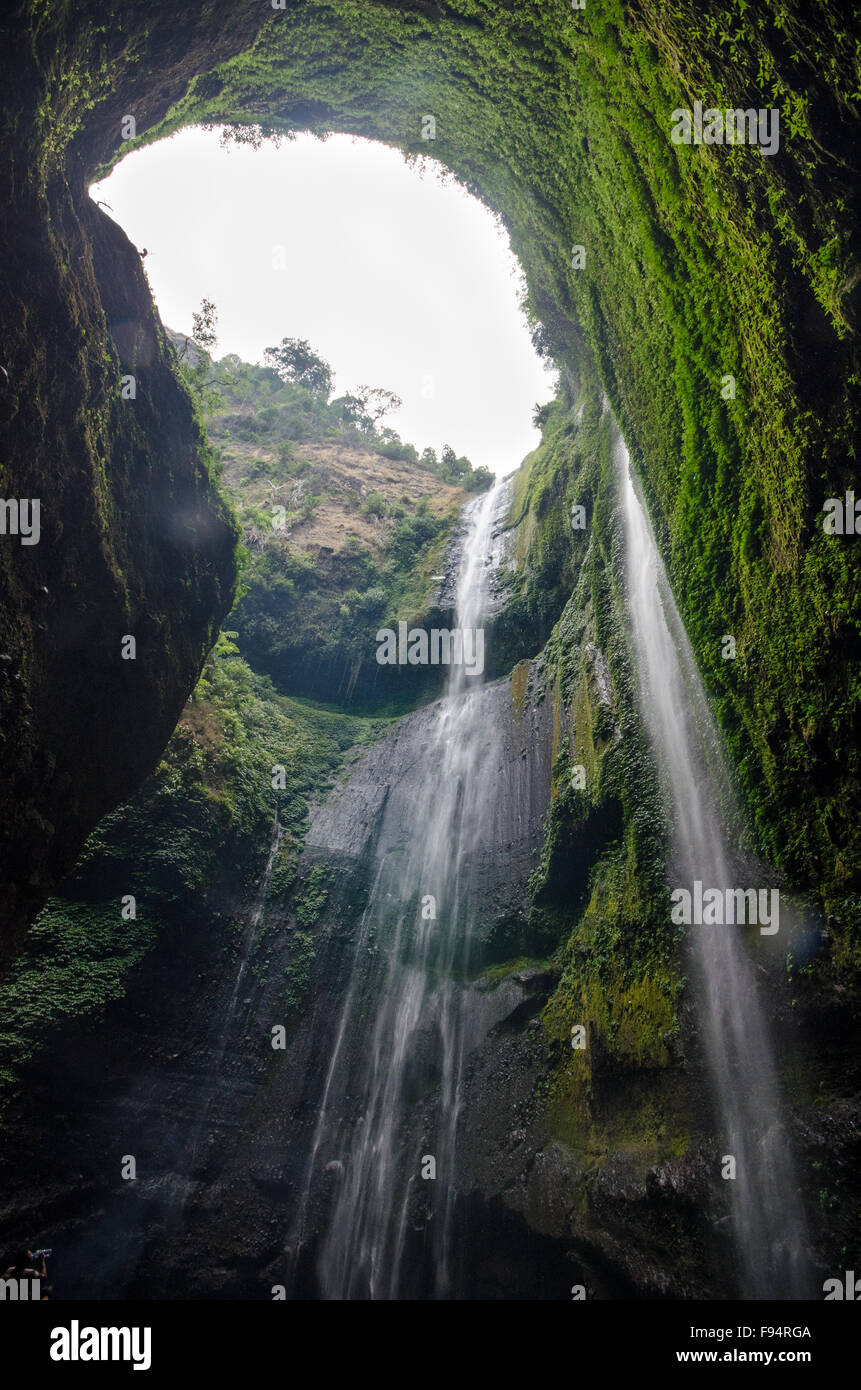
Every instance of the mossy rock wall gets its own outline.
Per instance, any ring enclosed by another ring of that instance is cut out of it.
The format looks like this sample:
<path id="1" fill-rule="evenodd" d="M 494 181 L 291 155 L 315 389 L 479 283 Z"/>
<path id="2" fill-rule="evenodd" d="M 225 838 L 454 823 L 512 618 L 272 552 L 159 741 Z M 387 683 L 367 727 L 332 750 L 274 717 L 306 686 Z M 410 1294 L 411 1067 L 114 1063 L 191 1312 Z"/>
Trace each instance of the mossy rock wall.
<path id="1" fill-rule="evenodd" d="M 714 698 L 762 844 L 797 881 L 822 885 L 832 906 L 858 886 L 858 552 L 851 539 L 823 533 L 823 503 L 852 486 L 856 468 L 858 277 L 858 72 L 849 8 L 791 3 L 703 5 L 696 0 L 587 4 L 457 0 L 437 5 L 395 6 L 341 2 L 298 5 L 272 18 L 251 49 L 199 80 L 144 141 L 192 121 L 258 122 L 266 129 L 346 130 L 383 139 L 416 156 L 432 153 L 501 214 L 526 272 L 539 338 L 575 375 L 590 350 L 642 476 L 659 540 L 698 660 Z M 780 147 L 770 156 L 753 146 L 679 146 L 670 139 L 672 111 L 702 105 L 779 110 Z M 722 660 L 723 635 L 736 637 L 737 660 Z M 435 116 L 435 139 L 422 140 L 424 114 Z"/>
<path id="2" fill-rule="evenodd" d="M 67 862 L 87 823 L 129 789 L 163 745 L 231 584 L 230 531 L 200 471 L 201 441 L 154 327 L 142 276 L 125 238 L 86 200 L 85 181 L 135 147 L 194 121 L 355 132 L 439 158 L 503 217 L 527 274 L 539 340 L 574 372 L 590 350 L 641 472 L 672 581 L 766 849 L 798 882 L 821 885 L 833 906 L 858 887 L 857 547 L 822 531 L 822 503 L 853 485 L 857 398 L 858 246 L 853 240 L 858 180 L 857 62 L 848 8 L 790 3 L 703 5 L 697 0 L 613 0 L 576 11 L 564 0 L 297 3 L 284 10 L 217 2 L 182 6 L 27 5 L 5 23 L 3 72 L 9 103 L 3 255 L 11 289 L 2 309 L 13 418 L 4 453 L 6 493 L 43 497 L 52 521 L 79 538 L 64 574 L 51 537 L 28 555 L 4 542 L 5 642 L 24 669 L 25 710 L 5 693 L 9 786 L 44 786 L 8 819 L 18 918 L 43 892 L 54 861 Z M 132 627 L 146 608 L 159 633 L 142 701 L 140 671 L 95 683 L 90 669 L 77 689 L 106 692 L 89 714 L 102 725 L 102 757 L 56 697 L 72 663 L 56 653 L 64 635 L 102 671 L 113 650 L 113 625 Z M 669 139 L 672 110 L 702 104 L 780 109 L 781 148 L 678 146 Z M 64 596 L 71 581 L 95 611 L 108 650 L 88 641 Z M 116 402 L 117 374 L 137 364 L 142 376 L 135 427 Z M 156 536 L 165 505 L 193 518 L 193 538 Z M 49 638 L 40 637 L 34 592 L 49 587 Z M 135 486 L 167 492 L 131 521 Z M 122 751 L 116 721 L 137 717 L 141 734 Z M 736 636 L 738 660 L 721 660 L 721 636 Z M 434 142 L 421 139 L 426 113 L 437 122 Z M 575 269 L 572 246 L 585 248 L 585 265 Z M 726 376 L 735 378 L 735 398 L 723 398 Z"/>
<path id="3" fill-rule="evenodd" d="M 0 240 L 3 262 L 0 443 L 0 491 L 4 499 L 39 499 L 39 543 L 25 546 L 13 533 L 0 536 L 0 960 L 7 961 L 25 928 L 101 816 L 134 791 L 166 745 L 231 601 L 235 582 L 237 527 L 211 480 L 206 440 L 155 313 L 139 255 L 122 231 L 87 197 L 84 168 L 65 147 L 84 122 L 94 95 L 113 79 L 86 38 L 96 20 L 66 5 L 49 20 L 42 5 L 27 7 L 30 21 L 7 18 L 0 44 L 6 117 L 0 175 L 4 214 Z M 123 638 L 135 638 L 136 659 L 123 659 Z"/>

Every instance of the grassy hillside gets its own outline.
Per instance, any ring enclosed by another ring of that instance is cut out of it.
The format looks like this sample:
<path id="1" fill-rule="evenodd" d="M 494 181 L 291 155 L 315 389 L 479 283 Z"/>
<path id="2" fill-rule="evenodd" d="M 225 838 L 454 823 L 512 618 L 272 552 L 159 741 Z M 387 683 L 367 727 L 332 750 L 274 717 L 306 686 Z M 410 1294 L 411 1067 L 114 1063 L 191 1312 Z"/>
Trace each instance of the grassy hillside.
<path id="1" fill-rule="evenodd" d="M 351 396 L 329 400 L 272 371 L 227 358 L 207 371 L 207 389 L 215 393 L 208 427 L 223 482 L 236 505 L 247 553 L 239 601 L 231 617 L 244 653 L 255 668 L 270 674 L 282 690 L 331 703 L 377 707 L 386 702 L 404 705 L 415 699 L 415 671 L 401 689 L 401 672 L 377 665 L 375 633 L 381 627 L 438 616 L 445 553 L 468 494 L 489 486 L 493 476 L 450 451 L 445 459 L 402 442 L 396 433 L 350 407 Z"/>

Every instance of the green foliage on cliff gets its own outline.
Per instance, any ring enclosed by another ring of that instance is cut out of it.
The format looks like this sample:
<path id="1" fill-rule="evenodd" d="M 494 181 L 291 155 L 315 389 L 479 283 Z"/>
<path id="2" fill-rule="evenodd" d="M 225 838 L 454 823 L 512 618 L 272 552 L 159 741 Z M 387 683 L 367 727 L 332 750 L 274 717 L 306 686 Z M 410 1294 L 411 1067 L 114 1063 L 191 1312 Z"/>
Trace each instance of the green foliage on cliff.
<path id="1" fill-rule="evenodd" d="M 0 1116 L 19 1080 L 22 1067 L 49 1040 L 50 1032 L 64 1021 L 92 1014 L 124 995 L 126 976 L 153 945 L 161 919 L 148 916 L 136 921 L 120 921 L 120 902 L 105 904 L 52 899 L 36 920 L 28 935 L 24 949 L 9 976 L 0 985 Z"/>
<path id="2" fill-rule="evenodd" d="M 240 656 L 232 639 L 235 634 L 221 635 L 158 769 L 131 801 L 100 823 L 77 867 L 75 878 L 86 881 L 91 863 L 100 884 L 110 877 L 137 878 L 130 855 L 132 843 L 146 869 L 146 883 L 161 901 L 173 903 L 206 893 L 219 867 L 230 865 L 249 889 L 257 882 L 275 812 L 293 845 L 301 843 L 307 821 L 307 803 L 310 792 L 326 788 L 345 751 L 377 726 L 280 697 L 266 677 L 256 675 Z"/>
<path id="3" fill-rule="evenodd" d="M 164 932 L 179 929 L 191 918 L 211 918 L 214 936 L 245 910 L 257 889 L 271 839 L 275 813 L 284 829 L 279 866 L 281 882 L 271 881 L 269 894 L 289 888 L 306 830 L 310 796 L 325 790 L 348 749 L 378 734 L 382 724 L 315 708 L 279 695 L 267 678 L 255 674 L 223 633 L 157 769 L 130 800 L 102 820 L 90 837 L 72 875 L 63 883 L 63 896 L 51 900 L 34 925 L 19 959 L 0 987 L 0 1109 L 17 1086 L 23 1064 L 44 1046 L 61 1022 L 96 1013 L 125 994 L 127 976 Z M 321 907 L 326 891 L 315 879 L 302 903 L 302 924 L 307 927 Z M 135 918 L 122 917 L 124 896 L 135 896 Z M 273 790 L 273 770 L 285 772 Z"/>
<path id="4" fill-rule="evenodd" d="M 383 706 L 393 698 L 376 665 L 376 632 L 382 627 L 396 627 L 399 620 L 415 621 L 429 611 L 428 601 L 433 591 L 430 574 L 440 565 L 456 516 L 441 518 L 425 513 L 397 521 L 384 548 L 378 554 L 359 542 L 341 552 L 313 558 L 273 533 L 251 548 L 241 596 L 231 617 L 250 659 L 288 691 L 343 705 Z M 416 681 L 404 694 L 407 701 L 415 702 Z"/>
<path id="5" fill-rule="evenodd" d="M 513 505 L 520 579 L 526 594 L 540 582 L 543 558 L 549 549 L 555 556 L 551 572 L 567 575 L 569 597 L 549 639 L 534 694 L 553 701 L 556 734 L 552 792 L 542 856 L 532 877 L 531 940 L 537 949 L 556 949 L 559 983 L 544 1013 L 545 1030 L 557 1051 L 551 1093 L 565 1108 L 582 1113 L 591 1092 L 593 1055 L 597 1052 L 628 1068 L 665 1066 L 669 1057 L 665 1038 L 674 1029 L 680 977 L 677 934 L 670 925 L 665 875 L 666 827 L 653 764 L 638 714 L 635 670 L 629 646 L 626 603 L 621 575 L 616 471 L 612 454 L 612 418 L 603 408 L 597 382 L 585 379 L 576 390 L 565 381 L 559 399 L 543 412 L 542 442 L 517 478 Z M 570 1029 L 582 1023 L 592 1041 L 583 1051 L 570 1048 Z"/>
<path id="6" fill-rule="evenodd" d="M 316 943 L 312 933 L 304 930 L 295 930 L 290 939 L 290 957 L 287 969 L 284 1001 L 288 1010 L 297 1011 L 302 1003 L 316 953 Z"/>
<path id="7" fill-rule="evenodd" d="M 410 704 L 433 690 L 431 680 L 398 682 L 375 662 L 377 629 L 431 616 L 440 581 L 434 581 L 467 493 L 483 489 L 492 477 L 447 449 L 441 458 L 401 442 L 392 430 L 378 428 L 361 403 L 389 393 L 360 389 L 361 396 L 333 399 L 268 367 L 255 367 L 232 355 L 209 365 L 205 382 L 219 396 L 207 423 L 225 486 L 236 501 L 247 552 L 239 599 L 231 616 L 242 650 L 254 667 L 271 675 L 283 691 L 345 706 L 373 708 Z M 171 335 L 182 351 L 181 336 Z"/>
<path id="8" fill-rule="evenodd" d="M 313 867 L 294 905 L 295 916 L 299 927 L 306 928 L 313 926 L 319 916 L 328 897 L 327 879 L 328 875 L 325 867 L 318 864 Z"/>
<path id="9" fill-rule="evenodd" d="M 538 339 L 573 371 L 587 341 L 642 476 L 671 580 L 740 773 L 759 836 L 772 856 L 801 882 L 825 884 L 830 900 L 852 887 L 858 866 L 858 547 L 822 533 L 822 503 L 852 486 L 859 383 L 849 336 L 858 316 L 857 250 L 852 241 L 859 87 L 856 42 L 838 7 L 773 0 L 759 6 L 656 0 L 630 7 L 617 0 L 576 10 L 562 0 L 524 0 L 502 7 L 485 0 L 462 0 L 414 10 L 338 0 L 304 5 L 274 16 L 248 51 L 197 82 L 146 140 L 193 121 L 255 123 L 263 130 L 353 130 L 441 160 L 503 216 L 526 272 Z M 767 157 L 755 146 L 676 145 L 670 139 L 672 111 L 695 103 L 722 108 L 779 108 L 780 152 Z M 720 659 L 725 632 L 739 643 L 736 662 Z M 422 141 L 422 113 L 435 114 L 436 139 Z M 573 246 L 585 248 L 585 264 L 576 269 Z"/>

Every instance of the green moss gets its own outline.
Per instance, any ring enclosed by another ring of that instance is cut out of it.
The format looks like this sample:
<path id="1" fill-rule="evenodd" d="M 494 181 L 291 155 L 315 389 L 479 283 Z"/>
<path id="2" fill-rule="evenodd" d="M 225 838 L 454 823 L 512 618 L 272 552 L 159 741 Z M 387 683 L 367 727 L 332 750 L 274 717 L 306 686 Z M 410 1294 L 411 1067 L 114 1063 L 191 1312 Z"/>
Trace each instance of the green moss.
<path id="1" fill-rule="evenodd" d="M 295 931 L 290 940 L 290 953 L 286 976 L 286 982 L 284 996 L 287 1007 L 291 1012 L 297 1011 L 302 1003 L 316 952 L 316 945 L 313 935 L 306 931 Z"/>
<path id="2" fill-rule="evenodd" d="M 631 856 L 604 856 L 595 872 L 589 904 L 562 952 L 562 973 L 559 985 L 543 1016 L 548 1037 L 559 1042 L 567 1042 L 576 1023 L 597 1031 L 606 1052 L 622 1064 L 635 1067 L 665 1066 L 669 1059 L 665 1037 L 676 1028 L 676 998 L 679 982 L 671 952 L 631 943 L 631 935 L 647 937 L 658 925 L 653 919 L 653 904 L 644 898 Z M 568 1071 L 588 1085 L 591 1075 L 590 1048 L 572 1051 Z"/>
<path id="3" fill-rule="evenodd" d="M 513 706 L 518 719 L 522 717 L 523 708 L 531 664 L 525 660 L 517 664 L 512 673 L 511 681 Z"/>
<path id="4" fill-rule="evenodd" d="M 274 15 L 251 48 L 196 84 L 146 140 L 194 121 L 257 123 L 265 129 L 347 130 L 374 136 L 416 155 L 432 152 L 502 214 L 525 269 L 538 336 L 576 380 L 587 341 L 641 471 L 659 539 L 701 668 L 710 686 L 762 844 L 799 882 L 822 883 L 835 906 L 851 885 L 858 854 L 858 678 L 847 656 L 858 644 L 857 558 L 852 548 L 821 533 L 821 502 L 852 484 L 859 384 L 845 343 L 850 326 L 852 191 L 842 150 L 857 117 L 859 90 L 855 42 L 835 10 L 775 0 L 753 9 L 742 0 L 717 8 L 690 0 L 650 0 L 632 10 L 619 0 L 575 12 L 566 4 L 521 0 L 503 10 L 482 0 L 456 0 L 430 13 L 338 0 Z M 694 99 L 719 106 L 774 105 L 783 113 L 781 155 L 770 160 L 755 149 L 675 146 L 669 138 L 669 113 Z M 553 505 L 541 481 L 532 484 L 528 522 L 518 538 L 518 565 L 532 568 L 519 627 L 538 616 L 549 631 L 563 604 L 571 558 L 563 515 L 536 529 L 541 505 Z M 719 637 L 733 631 L 741 654 L 736 664 L 720 660 Z M 431 147 L 421 140 L 421 113 L 435 113 L 438 136 Z M 723 400 L 720 383 L 729 372 L 737 379 L 736 399 Z M 585 268 L 572 269 L 571 244 L 587 247 Z M 526 653 L 512 646 L 509 666 Z"/>
<path id="5" fill-rule="evenodd" d="M 671 1063 L 668 1041 L 677 1029 L 677 1000 L 682 984 L 677 933 L 670 927 L 665 869 L 667 830 L 655 772 L 639 719 L 635 674 L 629 642 L 610 416 L 602 411 L 598 384 L 583 374 L 576 401 L 565 386 L 559 400 L 545 410 L 542 442 L 523 469 L 529 477 L 520 494 L 536 518 L 522 571 L 529 583 L 529 558 L 555 529 L 554 518 L 569 516 L 574 501 L 586 507 L 586 534 L 571 536 L 567 561 L 572 590 L 543 653 L 543 684 L 553 702 L 552 796 L 540 860 L 530 881 L 532 897 L 527 930 L 534 945 L 551 951 L 560 978 L 541 1017 L 552 1063 L 544 1086 L 551 1132 L 568 1143 L 591 1144 L 584 1131 L 595 1125 L 602 1134 L 608 1117 L 593 1114 L 593 1057 L 598 1054 L 616 1077 L 655 1073 Z M 571 1048 L 571 1029 L 584 1025 L 589 1045 L 583 1050 Z M 636 1135 L 638 1121 L 620 1116 L 618 1123 Z"/>
<path id="6" fill-rule="evenodd" d="M 22 953 L 0 987 L 0 1115 L 17 1087 L 25 1064 L 50 1040 L 53 1031 L 65 1021 L 97 1014 L 108 1004 L 124 996 L 127 975 L 151 947 L 164 923 L 162 916 L 143 904 L 136 919 L 124 920 L 119 894 L 115 900 L 99 904 L 52 899 L 32 926 Z"/>
<path id="7" fill-rule="evenodd" d="M 301 928 L 309 928 L 316 922 L 329 896 L 328 880 L 329 874 L 325 866 L 317 864 L 313 867 L 298 896 L 294 903 L 294 910 L 297 922 Z"/>
<path id="8" fill-rule="evenodd" d="M 516 972 L 535 969 L 545 970 L 550 967 L 550 960 L 522 956 L 509 961 L 499 962 L 482 969 L 478 979 L 494 988 L 498 987 L 502 982 Z"/>
<path id="9" fill-rule="evenodd" d="M 232 890 L 250 903 L 259 889 L 276 811 L 285 834 L 268 887 L 269 904 L 292 890 L 296 861 L 307 831 L 309 796 L 327 787 L 349 749 L 377 736 L 386 724 L 315 708 L 279 695 L 267 678 L 255 675 L 238 654 L 232 638 L 222 634 L 157 770 L 131 799 L 101 821 L 63 888 L 64 896 L 53 900 L 33 925 L 24 953 L 0 991 L 0 1107 L 13 1095 L 27 1061 L 49 1043 L 62 1023 L 95 1013 L 124 995 L 131 973 L 163 933 L 223 910 L 216 885 L 227 876 Z M 317 917 L 327 897 L 325 870 L 313 869 L 295 909 L 300 929 L 307 929 Z M 314 951 L 304 930 L 297 931 L 296 974 L 290 966 L 291 988 L 303 989 Z M 122 920 L 120 899 L 134 893 L 137 919 Z M 284 767 L 284 786 L 272 786 L 275 767 Z"/>

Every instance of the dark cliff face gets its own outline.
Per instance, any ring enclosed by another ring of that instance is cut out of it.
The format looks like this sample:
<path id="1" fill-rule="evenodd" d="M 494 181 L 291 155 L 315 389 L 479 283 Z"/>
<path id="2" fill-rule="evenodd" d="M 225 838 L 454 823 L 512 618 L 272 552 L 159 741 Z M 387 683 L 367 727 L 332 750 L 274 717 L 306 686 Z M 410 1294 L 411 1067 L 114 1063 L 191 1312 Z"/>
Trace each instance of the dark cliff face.
<path id="1" fill-rule="evenodd" d="M 49 1224 L 64 1257 L 60 1289 L 93 1296 L 269 1297 L 270 1285 L 287 1282 L 298 1296 L 317 1296 L 313 1255 L 339 1178 L 326 1153 L 313 1166 L 300 1266 L 291 1269 L 288 1255 L 341 1012 L 354 970 L 364 974 L 372 1009 L 382 963 L 353 959 L 376 862 L 399 860 L 406 805 L 428 791 L 427 729 L 433 706 L 407 717 L 367 751 L 314 811 L 293 892 L 284 898 L 273 876 L 262 929 L 255 933 L 239 887 L 229 876 L 214 884 L 209 907 L 181 933 L 164 936 L 132 982 L 128 997 L 99 1023 L 81 1021 L 29 1072 L 27 1100 L 7 1115 L 7 1147 L 0 1226 L 4 1235 Z M 544 1170 L 534 1151 L 547 1145 L 545 1105 L 532 1094 L 550 1065 L 546 1045 L 528 1031 L 557 979 L 555 971 L 533 967 L 474 978 L 486 965 L 534 950 L 528 927 L 528 876 L 539 861 L 558 727 L 553 701 L 515 697 L 506 679 L 481 690 L 483 716 L 502 730 L 496 801 L 473 864 L 464 867 L 480 898 L 471 971 L 468 1050 L 483 1097 L 471 1111 L 457 1184 L 464 1262 L 457 1272 L 458 1297 L 566 1297 L 574 1277 L 613 1293 L 628 1288 L 628 1276 L 583 1243 L 587 1274 L 570 1248 L 570 1155 L 525 1204 L 516 1197 L 520 1169 Z M 438 1082 L 431 1033 L 419 1026 L 412 1041 L 410 1103 L 403 1122 L 403 1143 L 416 1146 Z M 427 1295 L 433 1282 L 421 1249 L 427 1219 L 419 1206 L 414 1212 L 416 1293 Z M 60 1154 L 42 1125 L 63 1113 L 63 1094 L 75 1094 L 76 1115 Z M 139 1179 L 125 1184 L 119 1175 L 121 1154 L 135 1154 Z M 286 1050 L 273 1051 L 270 1030 L 281 1023 L 288 1029 Z M 360 1031 L 349 1040 L 348 1071 L 366 1041 Z M 488 1061 L 514 1046 L 515 1065 L 488 1066 Z M 533 1113 L 512 1142 L 521 1107 Z M 497 1107 L 495 1124 L 484 1126 L 486 1106 Z M 237 969 L 248 962 L 237 994 Z"/>
<path id="2" fill-rule="evenodd" d="M 293 896 L 281 898 L 273 881 L 263 932 L 248 935 L 249 910 L 239 908 L 240 887 L 229 879 L 213 885 L 209 908 L 181 934 L 164 937 L 137 976 L 122 1008 L 111 1009 L 100 1026 L 86 1023 L 65 1032 L 64 1043 L 30 1073 L 24 1127 L 15 1106 L 7 1130 L 17 1157 L 5 1173 L 1 1225 L 8 1236 L 10 1222 L 50 1220 L 63 1248 L 66 1285 L 86 1292 L 266 1296 L 268 1283 L 285 1282 L 283 1257 L 349 977 L 355 939 L 376 855 L 398 857 L 404 801 L 427 791 L 424 730 L 434 711 L 430 706 L 404 719 L 358 760 L 348 777 L 315 809 Z M 475 872 L 483 897 L 480 933 L 490 956 L 524 946 L 526 878 L 538 855 L 549 788 L 554 713 L 548 704 L 515 712 L 509 681 L 482 690 L 488 716 L 505 729 L 497 811 Z M 55 1113 L 67 1088 L 82 1111 L 60 1154 L 39 1135 L 39 1115 Z M 105 1233 L 114 1221 L 125 1236 L 107 1262 L 93 1262 L 88 1225 Z M 126 1185 L 119 1178 L 118 1154 L 137 1154 L 140 1182 Z M 325 867 L 325 893 L 314 916 L 312 885 L 316 866 Z M 231 1011 L 237 968 L 248 942 L 250 963 Z M 271 1026 L 288 1027 L 288 1049 L 272 1051 Z M 489 1029 L 499 1011 L 492 1006 L 477 1016 L 477 1039 Z M 297 961 L 313 933 L 310 963 L 303 979 L 297 978 Z M 107 1072 L 96 1061 L 107 1033 L 113 1038 Z M 316 1172 L 312 1227 L 326 1194 L 317 1191 Z M 230 915 L 238 907 L 241 935 L 230 933 Z M 219 1259 L 203 1254 L 221 1244 Z"/>
<path id="3" fill-rule="evenodd" d="M 141 135 L 209 118 L 360 130 L 421 154 L 416 113 L 441 107 L 439 154 L 509 219 L 547 339 L 574 370 L 584 322 L 606 388 L 631 434 L 698 657 L 709 675 L 758 826 L 789 873 L 837 900 L 857 883 L 857 782 L 853 732 L 858 589 L 849 545 L 820 531 L 821 498 L 851 483 L 851 335 L 858 295 L 839 208 L 853 164 L 837 37 L 813 35 L 799 5 L 814 133 L 774 161 L 676 157 L 656 122 L 708 72 L 720 86 L 729 60 L 713 51 L 702 6 L 603 8 L 557 23 L 532 7 L 434 6 L 294 5 L 285 17 L 227 1 L 182 7 L 86 5 L 6 24 L 1 72 L 10 101 L 3 168 L 2 496 L 41 501 L 39 545 L 0 536 L 0 693 L 3 944 L 8 949 L 100 815 L 134 788 L 165 743 L 231 595 L 234 530 L 207 474 L 203 436 L 165 348 L 136 250 L 85 196 L 86 178 L 119 155 L 123 115 L 134 114 Z M 674 1031 L 679 964 L 658 934 L 646 889 L 665 862 L 652 842 L 648 760 L 640 762 L 611 623 L 608 494 L 576 479 L 564 497 L 553 469 L 529 504 L 542 595 L 522 594 L 516 635 L 528 619 L 542 639 L 558 615 L 559 545 L 570 502 L 587 502 L 596 534 L 572 605 L 555 638 L 559 698 L 526 698 L 527 674 L 485 696 L 508 733 L 493 851 L 480 866 L 484 979 L 465 982 L 475 1026 L 465 1100 L 473 1121 L 461 1179 L 464 1229 L 485 1234 L 486 1269 L 462 1271 L 463 1288 L 516 1290 L 524 1265 L 505 1261 L 531 1241 L 552 1274 L 537 1292 L 555 1297 L 570 1240 L 585 1278 L 601 1292 L 723 1293 L 719 1242 L 706 1250 L 706 1228 L 722 1215 L 707 1180 L 694 1019 Z M 367 756 L 346 788 L 315 816 L 293 904 L 274 895 L 236 999 L 237 961 L 250 925 L 236 882 L 223 879 L 135 973 L 126 1003 L 54 1036 L 8 1126 L 3 1229 L 13 1239 L 63 1237 L 68 1287 L 80 1291 L 259 1295 L 284 1278 L 285 1212 L 297 1194 L 374 845 L 397 849 L 399 803 L 418 790 L 422 711 Z M 819 1191 L 818 1238 L 831 1261 L 852 1242 L 856 1193 L 851 1000 L 839 971 L 810 979 L 788 966 L 770 985 L 809 1192 Z M 746 105 L 763 61 L 784 97 L 794 61 L 762 16 L 732 58 Z M 857 965 L 857 905 L 849 898 L 832 920 L 839 967 Z M 607 785 L 598 822 L 563 781 L 577 761 Z M 736 361 L 752 363 L 734 411 L 718 403 L 717 381 Z M 750 648 L 736 675 L 717 655 L 720 632 L 745 631 Z M 573 1064 L 568 1025 L 583 1016 L 595 1027 L 587 1069 Z M 435 1079 L 417 1056 L 415 1135 Z M 336 1171 L 316 1184 L 309 1231 L 320 1229 Z M 569 274 L 572 225 L 589 247 L 588 272 Z M 551 806 L 538 904 L 526 889 Z M 515 953 L 543 955 L 570 935 L 557 967 L 511 962 Z M 511 1236 L 506 1257 L 492 1247 L 489 1212 Z M 137 1153 L 140 1182 L 121 1182 L 120 1157 Z M 555 716 L 573 732 L 559 771 Z M 288 1050 L 273 1053 L 268 1029 L 288 1024 Z M 586 911 L 576 896 L 601 852 Z M 821 1045 L 804 1060 L 800 1018 Z M 137 638 L 136 661 L 121 660 L 123 636 Z M 606 652 L 619 708 L 604 696 Z M 246 52 L 265 20 L 273 26 L 260 50 Z M 135 401 L 121 399 L 121 376 L 135 376 Z M 718 229 L 735 274 L 714 254 Z M 321 869 L 329 897 L 315 916 Z M 585 44 L 570 26 L 595 25 Z M 825 117 L 835 133 L 823 154 Z"/>
<path id="4" fill-rule="evenodd" d="M 79 153 L 58 153 L 75 124 L 72 110 L 45 114 L 62 87 L 50 64 L 75 51 L 74 36 L 60 28 L 32 47 L 8 20 L 3 40 L 3 80 L 8 108 L 0 178 L 4 214 L 0 240 L 3 269 L 0 410 L 0 495 L 39 504 L 38 543 L 23 543 L 8 525 L 0 546 L 0 960 L 7 960 L 20 936 L 97 821 L 140 783 L 165 746 L 231 600 L 235 577 L 236 526 L 209 476 L 206 441 L 155 314 L 140 257 L 123 232 L 89 199 Z M 123 659 L 123 638 L 135 637 L 135 659 Z"/>
<path id="5" fill-rule="evenodd" d="M 822 502 L 852 486 L 857 254 L 851 230 L 857 152 L 850 39 L 834 6 L 813 22 L 804 6 L 763 6 L 725 50 L 699 4 L 587 7 L 455 3 L 237 5 L 230 0 L 114 9 L 95 1 L 56 10 L 26 4 L 4 22 L 2 74 L 7 101 L 1 193 L 8 212 L 3 231 L 4 498 L 41 498 L 45 538 L 29 550 L 2 536 L 4 800 L 5 910 L 16 932 L 96 817 L 142 776 L 164 742 L 232 586 L 231 536 L 202 472 L 200 437 L 161 346 L 134 251 L 86 200 L 85 182 L 133 147 L 196 121 L 359 132 L 422 155 L 421 113 L 437 113 L 436 155 L 504 217 L 527 275 L 540 340 L 575 374 L 586 341 L 636 456 L 683 613 L 766 849 L 797 882 L 824 889 L 847 964 L 857 963 L 853 934 L 842 925 L 857 888 L 857 568 L 850 542 L 822 534 Z M 777 103 L 784 113 L 780 151 L 693 149 L 670 142 L 668 110 L 722 89 L 743 106 Z M 112 669 L 113 630 L 138 624 L 149 652 L 147 674 Z M 136 367 L 141 376 L 135 405 L 119 400 L 118 378 Z M 721 633 L 740 636 L 738 663 L 721 659 Z M 588 252 L 582 269 L 572 268 L 572 240 Z M 157 535 L 169 507 L 179 532 Z M 89 604 L 98 641 L 74 605 Z M 720 394 L 727 374 L 739 391 Z"/>

